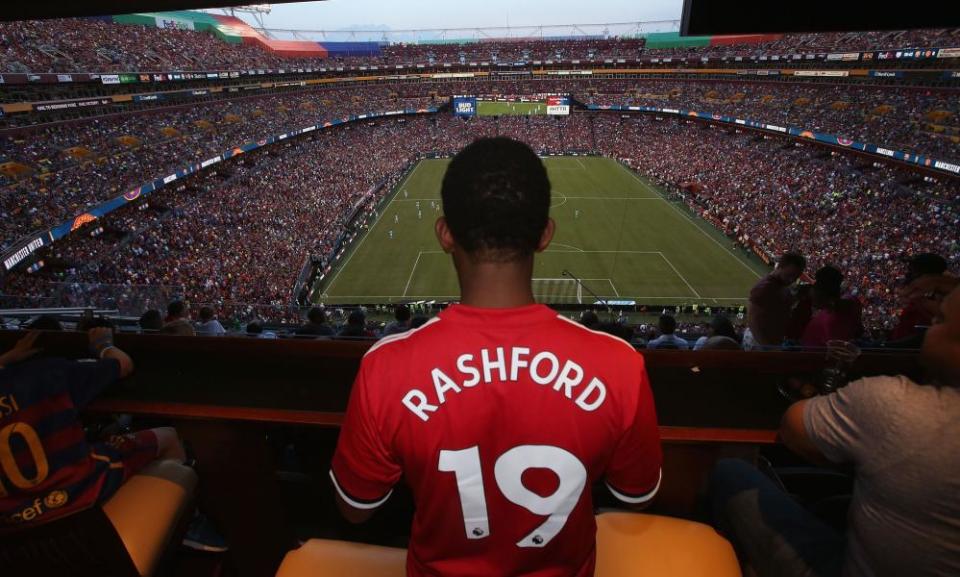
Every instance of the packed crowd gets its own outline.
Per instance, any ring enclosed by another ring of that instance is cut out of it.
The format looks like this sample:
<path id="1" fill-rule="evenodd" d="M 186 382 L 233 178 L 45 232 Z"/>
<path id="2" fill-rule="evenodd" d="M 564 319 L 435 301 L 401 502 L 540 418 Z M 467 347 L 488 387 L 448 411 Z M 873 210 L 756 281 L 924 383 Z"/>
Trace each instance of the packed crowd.
<path id="1" fill-rule="evenodd" d="M 393 98 L 388 89 L 366 88 L 362 90 L 310 92 L 233 100 L 215 101 L 184 108 L 166 109 L 147 114 L 125 115 L 85 121 L 67 126 L 56 124 L 0 138 L 0 163 L 10 161 L 25 165 L 32 171 L 27 177 L 0 183 L 0 244 L 3 248 L 32 231 L 64 222 L 90 206 L 117 196 L 135 187 L 248 142 L 356 113 L 421 107 L 441 103 L 429 97 Z"/>
<path id="2" fill-rule="evenodd" d="M 0 24 L 0 67 L 2 72 L 116 72 L 311 67 L 355 65 L 382 65 L 508 63 L 555 60 L 631 60 L 643 57 L 715 57 L 808 52 L 950 46 L 960 43 L 957 29 L 807 34 L 788 34 L 775 41 L 686 48 L 653 49 L 645 47 L 645 38 L 520 39 L 491 40 L 458 44 L 425 44 L 407 43 L 383 44 L 379 54 L 325 58 L 282 57 L 257 44 L 230 44 L 206 32 L 113 23 L 96 19 L 63 19 L 44 21 L 25 21 Z"/>
<path id="3" fill-rule="evenodd" d="M 324 259 L 345 231 L 346 218 L 359 196 L 377 182 L 393 182 L 415 156 L 429 152 L 452 153 L 477 137 L 498 134 L 521 138 L 537 150 L 552 152 L 589 149 L 621 159 L 681 197 L 690 207 L 744 245 L 769 256 L 793 248 L 808 256 L 812 270 L 831 263 L 846 274 L 846 289 L 863 303 L 865 324 L 881 329 L 890 327 L 897 313 L 896 280 L 904 273 L 904 255 L 933 252 L 960 263 L 960 206 L 955 182 L 927 182 L 910 173 L 874 166 L 870 162 L 743 132 L 715 129 L 678 120 L 577 113 L 567 117 L 514 117 L 458 119 L 444 114 L 317 133 L 316 139 L 237 164 L 156 197 L 150 210 L 123 209 L 107 217 L 101 225 L 115 234 L 98 236 L 80 235 L 53 246 L 52 262 L 68 263 L 54 279 L 40 275 L 15 275 L 6 292 L 43 296 L 49 293 L 48 281 L 179 287 L 192 302 L 216 304 L 230 319 L 247 319 L 262 305 L 279 311 L 292 301 L 291 289 L 306 255 Z M 257 313 L 262 317 L 292 320 L 290 314 Z M 882 214 L 902 214 L 896 222 L 882 221 Z M 277 198 L 300 198 L 296 204 L 275 202 Z M 355 150 L 378 150 L 376 155 L 355 155 Z M 119 250 L 105 249 L 119 241 Z"/>
<path id="4" fill-rule="evenodd" d="M 771 255 L 794 249 L 809 257 L 811 271 L 828 264 L 838 267 L 846 275 L 846 289 L 863 303 L 866 325 L 888 329 L 895 320 L 899 303 L 896 297 L 897 282 L 906 272 L 905 257 L 922 253 L 942 254 L 955 268 L 960 261 L 960 185 L 956 181 L 928 182 L 915 175 L 854 158 L 735 130 L 713 129 L 703 125 L 649 117 L 624 119 L 613 116 L 595 118 L 596 142 L 602 153 L 626 160 L 629 165 L 680 196 L 694 210 L 745 245 Z"/>
<path id="5" fill-rule="evenodd" d="M 858 141 L 948 160 L 960 160 L 960 133 L 955 128 L 960 117 L 960 100 L 954 90 L 936 90 L 916 88 L 870 88 L 845 85 L 819 85 L 788 83 L 693 82 L 671 81 L 643 81 L 629 84 L 626 91 L 619 93 L 577 93 L 578 98 L 587 104 L 655 107 L 692 110 L 827 133 Z M 599 91 L 615 89 L 602 86 Z"/>

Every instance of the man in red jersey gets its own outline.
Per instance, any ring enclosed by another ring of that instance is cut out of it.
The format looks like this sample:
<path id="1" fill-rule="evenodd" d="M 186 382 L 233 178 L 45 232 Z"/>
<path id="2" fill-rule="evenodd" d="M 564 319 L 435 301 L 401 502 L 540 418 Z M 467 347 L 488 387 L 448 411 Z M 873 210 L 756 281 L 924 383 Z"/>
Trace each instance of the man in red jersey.
<path id="1" fill-rule="evenodd" d="M 555 229 L 549 216 L 550 184 L 543 164 L 528 146 L 506 138 L 480 139 L 463 150 L 449 165 L 442 186 L 444 214 L 434 226 L 442 249 L 452 255 L 461 288 L 461 300 L 418 329 L 385 338 L 368 350 L 356 379 L 330 473 L 344 513 L 351 521 L 362 521 L 387 500 L 402 475 L 417 503 L 407 561 L 408 576 L 593 576 L 595 560 L 595 521 L 590 486 L 602 478 L 618 499 L 638 507 L 652 499 L 660 485 L 661 450 L 654 405 L 642 356 L 621 339 L 584 328 L 534 301 L 531 285 L 535 253 L 547 249 Z"/>

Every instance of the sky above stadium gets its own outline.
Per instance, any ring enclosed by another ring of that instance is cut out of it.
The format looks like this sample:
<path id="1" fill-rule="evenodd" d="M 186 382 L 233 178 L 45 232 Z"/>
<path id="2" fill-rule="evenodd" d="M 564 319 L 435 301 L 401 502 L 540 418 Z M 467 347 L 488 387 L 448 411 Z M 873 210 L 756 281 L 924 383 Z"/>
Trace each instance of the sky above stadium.
<path id="1" fill-rule="evenodd" d="M 328 1 L 272 5 L 272 12 L 264 17 L 264 24 L 269 28 L 311 30 L 401 30 L 439 28 L 483 28 L 513 26 L 559 25 L 633 22 L 667 20 L 679 20 L 682 8 L 682 0 L 603 0 L 591 2 L 580 0 L 468 0 L 438 2 L 434 0 L 326 0 Z M 244 15 L 244 19 L 254 25 L 253 19 Z"/>

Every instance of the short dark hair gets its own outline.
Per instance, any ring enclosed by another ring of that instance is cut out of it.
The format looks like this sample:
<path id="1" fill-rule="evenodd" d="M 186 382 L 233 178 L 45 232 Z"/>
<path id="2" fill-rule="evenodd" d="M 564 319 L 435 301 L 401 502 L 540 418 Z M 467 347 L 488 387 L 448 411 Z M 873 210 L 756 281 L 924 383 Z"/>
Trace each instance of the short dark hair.
<path id="1" fill-rule="evenodd" d="M 246 327 L 246 332 L 249 334 L 262 334 L 264 329 L 262 323 L 257 320 L 253 320 L 248 323 Z"/>
<path id="2" fill-rule="evenodd" d="M 724 336 L 736 340 L 736 331 L 732 322 L 726 315 L 720 314 L 714 316 L 710 325 L 714 336 Z"/>
<path id="3" fill-rule="evenodd" d="M 205 306 L 200 309 L 198 315 L 200 321 L 205 322 L 212 320 L 214 317 L 214 311 L 210 306 Z"/>
<path id="4" fill-rule="evenodd" d="M 550 183 L 543 163 L 530 147 L 523 143 L 504 137 L 477 139 L 455 156 L 446 170 L 441 191 L 445 218 L 455 241 L 468 253 L 482 260 L 507 262 L 533 255 L 549 219 L 550 197 Z"/>
<path id="5" fill-rule="evenodd" d="M 948 265 L 946 259 L 939 255 L 932 253 L 922 253 L 909 258 L 909 270 L 915 276 L 942 274 L 947 271 Z"/>
<path id="6" fill-rule="evenodd" d="M 798 267 L 802 272 L 806 267 L 806 260 L 804 256 L 795 252 L 786 252 L 779 259 L 778 263 L 781 267 L 792 266 Z"/>
<path id="7" fill-rule="evenodd" d="M 365 312 L 361 309 L 357 308 L 350 313 L 348 317 L 348 324 L 355 325 L 364 325 L 366 318 Z"/>
<path id="8" fill-rule="evenodd" d="M 664 314 L 659 317 L 658 326 L 662 334 L 672 334 L 675 332 L 677 324 L 675 317 L 672 315 Z"/>
<path id="9" fill-rule="evenodd" d="M 830 265 L 827 265 L 816 271 L 815 276 L 814 291 L 823 296 L 836 298 L 840 297 L 842 290 L 841 288 L 843 279 L 843 275 L 840 270 Z"/>
<path id="10" fill-rule="evenodd" d="M 319 307 L 313 307 L 308 311 L 307 318 L 311 323 L 318 324 L 324 324 L 327 322 L 327 318 L 326 313 L 323 308 Z"/>
<path id="11" fill-rule="evenodd" d="M 167 308 L 167 313 L 168 317 L 177 317 L 182 316 L 185 312 L 187 307 L 185 302 L 181 300 L 175 300 L 170 302 Z"/>
<path id="12" fill-rule="evenodd" d="M 49 315 L 41 315 L 35 319 L 30 323 L 29 328 L 32 330 L 63 331 L 62 325 L 56 317 Z"/>
<path id="13" fill-rule="evenodd" d="M 163 320 L 160 311 L 154 309 L 150 309 L 143 313 L 139 320 L 139 325 L 142 330 L 153 330 L 160 331 L 163 327 Z"/>
<path id="14" fill-rule="evenodd" d="M 395 318 L 398 322 L 404 323 L 408 321 L 411 317 L 411 313 L 410 309 L 407 305 L 403 304 L 399 304 L 395 306 L 394 312 Z"/>

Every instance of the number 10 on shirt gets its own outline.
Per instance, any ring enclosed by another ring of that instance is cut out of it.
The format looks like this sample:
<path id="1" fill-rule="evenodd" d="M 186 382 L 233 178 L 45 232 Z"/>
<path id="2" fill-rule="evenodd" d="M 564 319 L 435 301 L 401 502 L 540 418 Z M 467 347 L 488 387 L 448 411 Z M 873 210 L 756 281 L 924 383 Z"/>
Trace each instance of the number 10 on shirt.
<path id="1" fill-rule="evenodd" d="M 494 468 L 494 475 L 497 486 L 505 498 L 512 503 L 546 519 L 541 525 L 516 543 L 518 547 L 545 547 L 563 528 L 570 514 L 576 506 L 586 485 L 587 473 L 585 466 L 571 453 L 561 448 L 547 445 L 520 445 L 505 452 L 497 458 Z M 482 539 L 489 536 L 490 531 L 479 451 L 477 445 L 461 450 L 444 450 L 440 452 L 438 467 L 441 472 L 455 473 L 465 526 L 465 532 L 468 539 Z M 541 496 L 522 485 L 522 474 L 533 467 L 551 470 L 560 479 L 556 490 L 548 496 Z"/>

